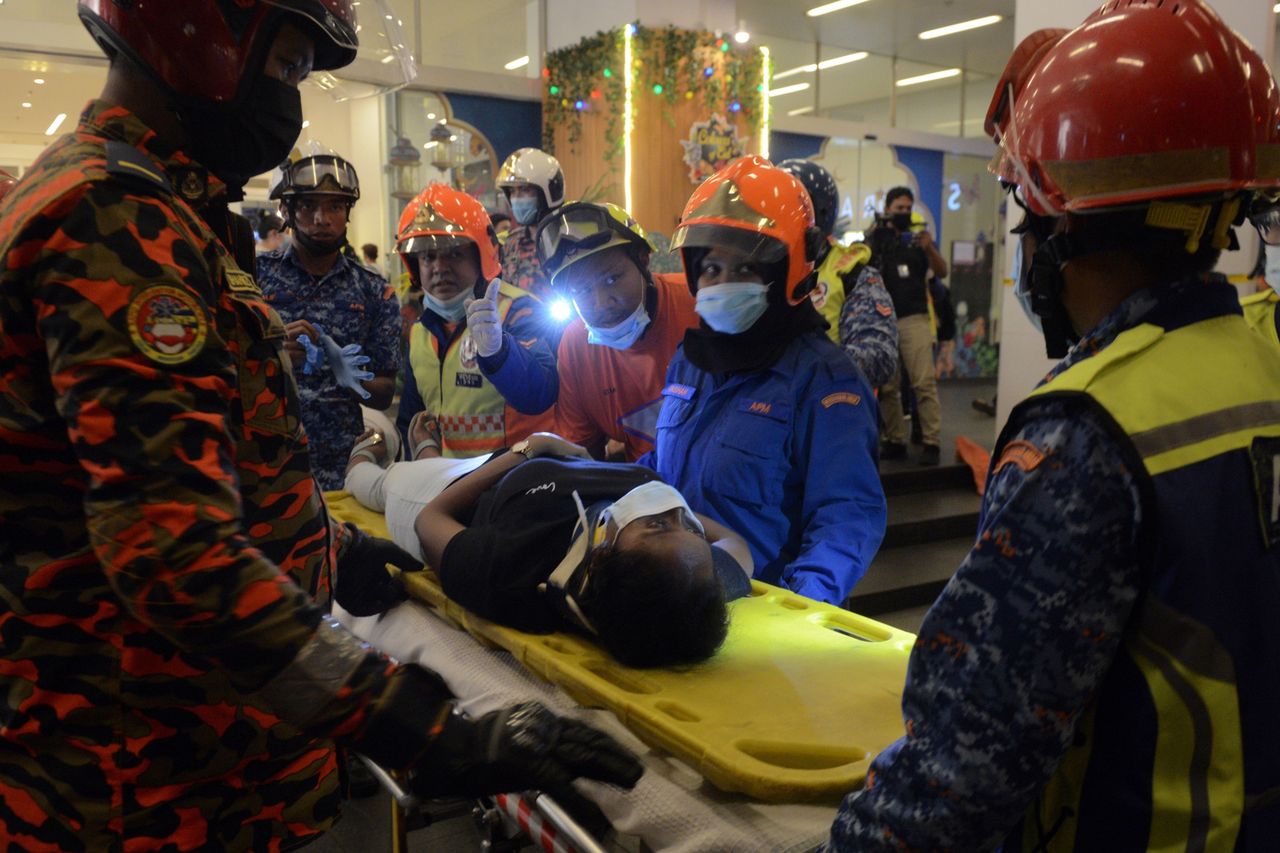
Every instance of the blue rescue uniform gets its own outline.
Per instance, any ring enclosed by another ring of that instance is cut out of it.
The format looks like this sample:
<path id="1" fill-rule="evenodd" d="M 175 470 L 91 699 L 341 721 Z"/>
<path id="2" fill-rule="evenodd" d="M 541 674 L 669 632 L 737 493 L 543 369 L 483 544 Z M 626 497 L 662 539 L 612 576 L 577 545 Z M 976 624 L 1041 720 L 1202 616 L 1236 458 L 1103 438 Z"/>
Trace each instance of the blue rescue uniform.
<path id="1" fill-rule="evenodd" d="M 371 361 L 364 367 L 376 375 L 395 374 L 400 368 L 400 308 L 394 289 L 383 278 L 342 253 L 329 273 L 318 279 L 303 268 L 293 247 L 257 256 L 257 279 L 265 298 L 286 323 L 302 319 L 319 326 L 340 345 L 359 344 Z M 311 375 L 294 371 L 300 393 L 302 421 L 310 442 L 313 470 L 324 491 L 342 489 L 350 449 L 364 429 L 359 398 L 349 389 L 339 385 L 327 365 Z"/>
<path id="2" fill-rule="evenodd" d="M 877 406 L 869 385 L 845 354 L 822 333 L 808 333 L 793 340 L 775 364 L 761 371 L 718 377 L 691 364 L 680 347 L 669 366 L 657 426 L 656 450 L 641 459 L 685 496 L 692 508 L 728 526 L 747 540 L 755 563 L 754 577 L 821 601 L 841 604 L 868 567 L 884 536 L 887 510 L 877 468 Z"/>
<path id="3" fill-rule="evenodd" d="M 898 360 L 898 334 L 896 317 L 891 299 L 880 274 L 875 268 L 863 265 L 859 269 L 852 285 L 845 279 L 845 291 L 839 318 L 839 343 L 858 366 L 872 387 L 880 387 L 892 379 Z"/>
<path id="4" fill-rule="evenodd" d="M 1184 843 L 1193 823 L 1177 810 L 1178 796 L 1160 803 L 1171 818 L 1161 821 L 1150 791 L 1170 781 L 1185 788 L 1195 762 L 1186 759 L 1175 773 L 1148 779 L 1162 764 L 1145 751 L 1180 748 L 1154 739 L 1156 712 L 1130 650 L 1152 627 L 1151 613 L 1173 611 L 1157 601 L 1199 584 L 1231 589 L 1233 568 L 1205 565 L 1179 579 L 1178 557 L 1162 553 L 1162 542 L 1197 536 L 1195 518 L 1203 519 L 1200 540 L 1225 537 L 1239 543 L 1240 565 L 1277 560 L 1275 544 L 1261 558 L 1256 554 L 1259 520 L 1235 504 L 1253 497 L 1242 453 L 1173 471 L 1184 488 L 1161 492 L 1161 475 L 1148 475 L 1133 449 L 1202 439 L 1211 417 L 1184 420 L 1135 440 L 1085 394 L 1058 393 L 1027 401 L 1014 411 L 988 478 L 977 541 L 925 618 L 910 661 L 902 702 L 906 736 L 875 758 L 864 789 L 845 798 L 831 831 L 830 851 L 983 850 L 1053 844 L 1035 849 L 1134 850 L 1161 847 L 1147 832 L 1181 833 Z M 1117 366 L 1109 376 L 1123 376 L 1139 351 L 1132 342 L 1207 322 L 1234 334 L 1229 315 L 1240 313 L 1226 281 L 1193 279 L 1142 290 L 1126 300 L 1070 351 L 1045 382 L 1079 365 L 1087 376 L 1092 360 Z M 1267 610 L 1276 588 L 1273 574 L 1253 574 L 1255 609 Z M 1170 495 L 1231 506 L 1232 528 L 1203 502 L 1182 510 L 1165 502 Z M 1175 642 L 1211 660 L 1186 618 Z M 1223 477 L 1187 489 L 1186 477 L 1223 474 L 1239 480 L 1239 488 L 1222 495 Z M 1240 718 L 1227 714 L 1205 731 L 1240 735 Z M 1213 610 L 1214 594 L 1197 593 L 1178 608 Z M 1162 704 L 1198 700 L 1193 690 L 1160 695 Z M 1269 736 L 1265 725 L 1250 730 L 1245 718 L 1245 746 Z M 1240 695 L 1261 685 L 1248 669 L 1241 670 Z M 1235 785 L 1240 761 L 1231 771 L 1205 784 Z M 1222 798 L 1209 804 L 1229 822 L 1233 805 Z M 1071 809 L 1044 809 L 1050 801 L 1075 796 Z M 1146 767 L 1147 779 L 1129 773 L 1127 766 Z M 1243 605 L 1237 618 L 1258 626 Z M 1189 757 L 1192 737 L 1178 741 Z M 1263 761 L 1253 774 L 1273 773 Z"/>

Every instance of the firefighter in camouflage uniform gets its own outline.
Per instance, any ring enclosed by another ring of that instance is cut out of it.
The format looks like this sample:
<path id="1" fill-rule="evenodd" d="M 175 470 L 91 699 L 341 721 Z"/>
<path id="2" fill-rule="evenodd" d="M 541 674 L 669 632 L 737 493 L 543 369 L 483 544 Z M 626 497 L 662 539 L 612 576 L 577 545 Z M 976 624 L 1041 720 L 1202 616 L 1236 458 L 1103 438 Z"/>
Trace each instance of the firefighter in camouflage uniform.
<path id="1" fill-rule="evenodd" d="M 345 632 L 316 605 L 333 595 L 352 612 L 379 612 L 400 597 L 383 566 L 415 567 L 394 545 L 330 525 L 309 469 L 295 386 L 281 349 L 282 325 L 244 269 L 253 241 L 225 206 L 248 178 L 283 160 L 301 127 L 298 83 L 310 70 L 341 67 L 355 58 L 355 21 L 349 0 L 204 0 L 171 7 L 114 0 L 80 0 L 80 16 L 113 60 L 103 95 L 87 107 L 76 130 L 44 152 L 0 206 L 0 615 L 0 848 L 26 850 L 289 849 L 331 826 L 339 806 L 333 741 L 348 744 L 389 767 L 411 771 L 411 785 L 424 795 L 561 787 L 578 774 L 629 784 L 640 775 L 633 758 L 598 733 L 528 705 L 469 721 L 454 714 L 448 687 L 429 670 L 392 665 Z"/>

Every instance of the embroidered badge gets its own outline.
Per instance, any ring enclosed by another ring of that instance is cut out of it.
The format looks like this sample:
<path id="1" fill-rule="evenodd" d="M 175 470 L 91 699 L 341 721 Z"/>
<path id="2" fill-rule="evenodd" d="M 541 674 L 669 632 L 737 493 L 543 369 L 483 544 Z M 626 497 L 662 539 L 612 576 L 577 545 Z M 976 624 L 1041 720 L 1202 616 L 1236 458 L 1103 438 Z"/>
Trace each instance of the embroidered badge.
<path id="1" fill-rule="evenodd" d="M 459 357 L 462 368 L 469 370 L 476 370 L 478 367 L 478 349 L 468 330 L 468 332 L 463 335 L 459 345 Z"/>
<path id="2" fill-rule="evenodd" d="M 481 374 L 467 373 L 460 372 L 456 374 L 455 383 L 456 387 L 479 388 L 483 387 L 483 378 Z"/>
<path id="3" fill-rule="evenodd" d="M 687 401 L 692 399 L 696 390 L 694 387 L 675 383 L 672 383 L 665 387 L 661 393 L 665 396 L 673 396 Z"/>
<path id="4" fill-rule="evenodd" d="M 1271 547 L 1280 542 L 1280 438 L 1259 437 L 1254 439 L 1250 449 L 1254 472 L 1254 482 L 1259 508 L 1259 513 L 1263 536 L 1267 547 Z"/>
<path id="5" fill-rule="evenodd" d="M 993 469 L 993 473 L 997 473 L 1009 465 L 1014 465 L 1026 473 L 1032 471 L 1044 461 L 1046 454 L 1039 448 L 1030 442 L 1023 440 L 1016 440 L 1007 444 L 1000 458 L 996 463 Z"/>
<path id="6" fill-rule="evenodd" d="M 876 303 L 876 311 L 883 316 L 888 317 L 892 315 L 893 311 L 892 306 L 881 303 Z"/>
<path id="7" fill-rule="evenodd" d="M 202 349 L 207 337 L 208 327 L 206 316 L 192 295 L 179 288 L 163 285 L 157 285 L 145 289 L 135 296 L 129 306 L 127 317 L 129 333 L 136 347 L 151 360 L 166 365 L 182 364 L 195 358 Z"/>
<path id="8" fill-rule="evenodd" d="M 225 274 L 228 286 L 231 291 L 261 295 L 261 292 L 253 277 L 250 274 L 238 269 L 226 269 Z"/>
<path id="9" fill-rule="evenodd" d="M 835 405 L 843 403 L 855 406 L 859 405 L 861 401 L 860 395 L 849 392 L 837 392 L 826 396 L 822 399 L 821 403 L 824 408 L 830 408 Z"/>

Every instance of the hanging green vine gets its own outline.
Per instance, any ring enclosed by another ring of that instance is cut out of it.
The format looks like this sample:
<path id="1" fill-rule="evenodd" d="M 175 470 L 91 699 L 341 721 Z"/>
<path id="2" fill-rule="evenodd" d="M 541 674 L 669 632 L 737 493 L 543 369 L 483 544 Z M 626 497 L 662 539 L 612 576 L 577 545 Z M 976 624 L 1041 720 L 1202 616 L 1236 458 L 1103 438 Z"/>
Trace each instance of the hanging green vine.
<path id="1" fill-rule="evenodd" d="M 763 95 L 762 91 L 763 59 L 758 49 L 740 46 L 711 32 L 678 29 L 674 27 L 656 29 L 636 26 L 633 38 L 633 109 L 643 110 L 654 99 L 661 102 L 667 122 L 675 126 L 673 108 L 682 101 L 697 100 L 710 112 L 741 115 L 754 132 L 762 121 Z M 621 29 L 592 35 L 575 45 L 549 53 L 544 74 L 543 147 L 553 153 L 555 130 L 565 126 L 570 151 L 581 137 L 583 112 L 602 112 L 606 118 L 606 138 L 613 141 L 606 149 L 606 158 L 612 160 L 623 148 L 622 117 L 625 101 L 625 81 L 623 33 Z"/>

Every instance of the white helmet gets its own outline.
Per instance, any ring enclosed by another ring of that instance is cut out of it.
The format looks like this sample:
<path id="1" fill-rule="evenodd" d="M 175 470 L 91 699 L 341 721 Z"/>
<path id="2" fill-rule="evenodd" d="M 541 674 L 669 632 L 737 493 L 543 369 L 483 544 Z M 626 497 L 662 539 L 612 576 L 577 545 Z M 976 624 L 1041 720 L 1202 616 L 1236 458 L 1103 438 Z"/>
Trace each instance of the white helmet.
<path id="1" fill-rule="evenodd" d="M 558 208 L 564 202 L 564 176 L 558 160 L 540 149 L 532 148 L 521 148 L 512 153 L 504 162 L 498 173 L 497 184 L 510 197 L 510 189 L 522 186 L 534 186 L 540 189 L 547 210 Z"/>

